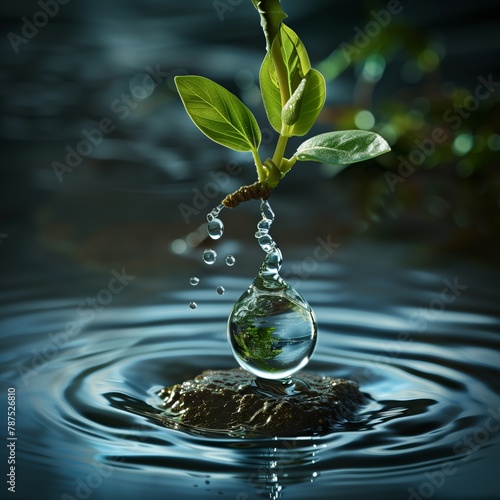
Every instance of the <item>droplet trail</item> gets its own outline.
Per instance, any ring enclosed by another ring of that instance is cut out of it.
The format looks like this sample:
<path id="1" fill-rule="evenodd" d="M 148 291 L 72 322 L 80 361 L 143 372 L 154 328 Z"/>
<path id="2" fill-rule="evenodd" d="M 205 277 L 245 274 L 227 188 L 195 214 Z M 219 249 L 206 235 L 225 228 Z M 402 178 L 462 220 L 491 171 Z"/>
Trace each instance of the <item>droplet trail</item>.
<path id="1" fill-rule="evenodd" d="M 228 323 L 228 340 L 233 353 L 240 366 L 260 378 L 277 380 L 289 377 L 306 365 L 315 348 L 317 336 L 316 320 L 313 311 L 307 302 L 297 291 L 287 284 L 279 274 L 283 259 L 281 251 L 268 232 L 274 220 L 274 213 L 266 200 L 261 203 L 262 220 L 258 224 L 255 236 L 266 256 L 257 276 L 245 293 L 238 299 L 231 312 Z"/>

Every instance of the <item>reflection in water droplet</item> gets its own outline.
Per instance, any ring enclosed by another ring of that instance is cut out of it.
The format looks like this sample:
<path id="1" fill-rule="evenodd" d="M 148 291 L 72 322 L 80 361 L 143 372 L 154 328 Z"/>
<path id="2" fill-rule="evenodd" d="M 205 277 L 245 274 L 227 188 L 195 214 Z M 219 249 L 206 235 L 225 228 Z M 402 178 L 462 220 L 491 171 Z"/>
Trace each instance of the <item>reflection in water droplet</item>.
<path id="1" fill-rule="evenodd" d="M 195 286 L 199 284 L 200 280 L 200 279 L 196 277 L 192 277 L 191 279 L 190 277 L 190 284 L 193 286 Z"/>
<path id="2" fill-rule="evenodd" d="M 226 265 L 229 266 L 233 266 L 235 264 L 236 260 L 234 256 L 230 255 L 228 255 L 226 259 Z"/>
<path id="3" fill-rule="evenodd" d="M 217 257 L 217 253 L 212 249 L 206 249 L 203 255 L 203 259 L 205 263 L 211 265 L 215 263 Z"/>
<path id="4" fill-rule="evenodd" d="M 266 379 L 282 379 L 288 377 L 305 366 L 309 360 L 316 344 L 317 330 L 314 314 L 310 307 L 300 294 L 282 280 L 277 280 L 259 274 L 252 284 L 236 303 L 230 315 L 228 326 L 229 343 L 236 359 L 242 367 L 257 376 Z"/>
<path id="5" fill-rule="evenodd" d="M 262 220 L 258 223 L 256 237 L 261 247 L 266 253 L 266 257 L 256 278 L 244 294 L 238 299 L 231 312 L 228 323 L 228 340 L 234 355 L 240 365 L 258 377 L 266 379 L 282 379 L 288 377 L 306 365 L 315 347 L 317 332 L 315 316 L 309 305 L 301 295 L 284 281 L 279 274 L 283 260 L 281 252 L 269 233 L 275 215 L 266 200 L 261 203 Z"/>
<path id="6" fill-rule="evenodd" d="M 193 310 L 197 308 L 197 303 L 195 302 L 190 302 L 189 304 L 189 308 Z"/>
<path id="7" fill-rule="evenodd" d="M 213 218 L 212 220 L 208 222 L 208 233 L 211 238 L 215 240 L 220 238 L 223 234 L 224 230 L 224 226 L 221 220 L 216 218 Z"/>
<path id="8" fill-rule="evenodd" d="M 221 286 L 217 287 L 216 291 L 218 295 L 223 295 L 225 291 L 225 288 Z"/>

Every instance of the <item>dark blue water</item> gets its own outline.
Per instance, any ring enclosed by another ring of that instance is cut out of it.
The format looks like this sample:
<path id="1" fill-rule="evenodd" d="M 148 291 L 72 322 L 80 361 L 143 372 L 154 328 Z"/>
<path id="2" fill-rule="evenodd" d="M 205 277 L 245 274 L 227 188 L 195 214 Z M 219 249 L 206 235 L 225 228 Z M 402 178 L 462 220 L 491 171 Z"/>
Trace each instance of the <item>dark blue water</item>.
<path id="1" fill-rule="evenodd" d="M 416 173 L 390 193 L 380 165 L 352 167 L 336 178 L 320 166 L 295 167 L 271 199 L 277 218 L 272 232 L 284 255 L 283 275 L 311 304 L 318 319 L 318 345 L 307 370 L 357 381 L 368 401 L 353 422 L 345 422 L 329 435 L 295 439 L 246 439 L 168 428 L 162 423 L 159 389 L 193 378 L 203 370 L 237 367 L 226 341 L 226 322 L 233 304 L 252 281 L 264 256 L 252 237 L 259 219 L 257 203 L 223 213 L 226 235 L 214 244 L 221 261 L 208 269 L 200 257 L 206 245 L 205 215 L 227 193 L 256 179 L 250 159 L 227 152 L 200 136 L 189 122 L 172 87 L 173 76 L 190 72 L 211 77 L 240 95 L 261 120 L 265 118 L 255 87 L 264 44 L 251 4 L 241 3 L 221 22 L 211 2 L 71 2 L 15 55 L 5 35 L 2 53 L 0 141 L 2 148 L 0 247 L 0 411 L 1 435 L 0 472 L 7 477 L 7 389 L 16 389 L 16 498 L 80 499 L 320 499 L 496 499 L 500 497 L 500 358 L 498 236 L 498 175 L 457 180 L 454 164 Z M 407 5 L 398 22 L 414 41 L 436 29 L 447 49 L 441 81 L 460 85 L 492 72 L 497 37 L 489 0 L 469 4 Z M 289 2 L 290 24 L 302 33 L 313 62 L 326 57 L 362 23 L 362 6 L 335 3 L 335 14 L 319 1 Z M 52 166 L 106 117 L 117 127 L 71 172 L 58 179 Z M 433 108 L 433 86 L 411 87 L 401 81 L 402 55 L 396 55 L 373 97 L 427 94 Z M 357 67 L 328 85 L 330 110 L 350 105 Z M 21 30 L 22 19 L 39 9 L 33 2 L 3 4 L 4 33 Z M 181 204 L 193 207 L 195 189 L 202 190 L 223 171 L 225 184 L 187 218 Z M 162 83 L 123 108 L 122 96 L 136 90 L 152 67 Z M 263 155 L 276 137 L 267 129 Z M 223 256 L 236 256 L 234 267 L 224 266 Z M 188 284 L 191 276 L 201 277 L 198 287 Z M 10 498 L 4 481 L 0 496 Z M 318 132 L 332 126 L 323 119 Z"/>
<path id="2" fill-rule="evenodd" d="M 499 355 L 497 281 L 491 270 L 459 259 L 425 270 L 422 259 L 412 246 L 397 246 L 393 256 L 380 257 L 380 247 L 369 241 L 338 250 L 333 258 L 320 264 L 308 280 L 297 277 L 304 260 L 284 260 L 289 280 L 308 299 L 318 317 L 319 343 L 308 369 L 324 375 L 352 378 L 370 399 L 353 422 L 343 424 L 331 435 L 294 439 L 240 439 L 167 429 L 158 417 L 162 403 L 157 394 L 162 387 L 187 380 L 204 370 L 236 367 L 226 342 L 225 325 L 231 306 L 252 278 L 245 271 L 259 253 L 237 251 L 242 244 L 227 234 L 218 243 L 221 254 L 230 249 L 238 260 L 234 268 L 203 266 L 200 248 L 175 257 L 202 278 L 197 288 L 188 285 L 189 274 L 176 273 L 162 291 L 159 278 L 135 278 L 92 318 L 89 307 L 79 305 L 86 298 L 64 293 L 75 287 L 68 281 L 47 285 L 40 276 L 12 279 L 1 300 L 3 387 L 16 387 L 18 407 L 18 479 L 21 498 L 29 498 L 33 478 L 55 499 L 66 493 L 80 499 L 89 491 L 93 498 L 106 498 L 111 494 L 134 499 L 147 492 L 148 498 L 305 498 L 408 498 L 414 490 L 424 499 L 432 490 L 438 498 L 470 498 L 478 485 L 470 485 L 471 476 L 481 481 L 481 498 L 493 498 L 499 484 L 495 475 L 500 449 Z M 69 338 L 62 332 L 74 320 L 80 330 Z M 219 297 L 214 289 L 222 283 L 227 292 Z M 199 303 L 195 312 L 188 308 L 189 300 Z M 99 277 L 104 286 L 110 281 L 103 272 Z M 97 298 L 103 285 L 88 294 Z M 311 246 L 299 249 L 306 255 Z"/>

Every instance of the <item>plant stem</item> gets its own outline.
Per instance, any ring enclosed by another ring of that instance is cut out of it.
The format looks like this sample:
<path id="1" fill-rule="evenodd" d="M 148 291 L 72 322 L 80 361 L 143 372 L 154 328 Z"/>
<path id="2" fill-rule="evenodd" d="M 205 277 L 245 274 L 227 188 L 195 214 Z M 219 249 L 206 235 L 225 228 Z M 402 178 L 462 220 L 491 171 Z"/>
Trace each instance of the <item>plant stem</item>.
<path id="1" fill-rule="evenodd" d="M 252 153 L 256 167 L 258 176 L 258 179 L 260 182 L 264 182 L 267 176 L 267 173 L 264 167 L 261 159 L 256 149 L 252 149 Z"/>
<path id="2" fill-rule="evenodd" d="M 281 47 L 281 41 L 278 33 L 276 37 L 272 46 L 271 55 L 272 60 L 274 64 L 280 90 L 282 108 L 287 103 L 290 98 L 289 77 L 287 69 L 284 61 L 282 52 Z"/>
<path id="3" fill-rule="evenodd" d="M 285 135 L 280 135 L 278 140 L 274 154 L 272 160 L 275 165 L 281 170 L 281 165 L 284 155 L 286 147 L 289 137 Z"/>

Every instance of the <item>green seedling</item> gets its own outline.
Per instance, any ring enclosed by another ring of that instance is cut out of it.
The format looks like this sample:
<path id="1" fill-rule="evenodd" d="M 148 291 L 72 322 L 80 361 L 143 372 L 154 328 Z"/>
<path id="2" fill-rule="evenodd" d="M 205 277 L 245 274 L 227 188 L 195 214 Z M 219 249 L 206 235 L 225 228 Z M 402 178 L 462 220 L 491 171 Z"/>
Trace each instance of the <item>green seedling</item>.
<path id="1" fill-rule="evenodd" d="M 337 165 L 345 165 L 376 157 L 391 150 L 381 135 L 365 130 L 352 130 L 329 132 L 310 138 L 301 144 L 290 158 L 285 157 L 288 140 L 294 136 L 305 136 L 316 121 L 324 105 L 326 96 L 326 85 L 323 75 L 311 67 L 307 51 L 297 34 L 282 21 L 287 17 L 282 9 L 279 0 L 251 0 L 259 13 L 266 41 L 266 53 L 260 71 L 260 88 L 265 109 L 269 122 L 279 135 L 273 156 L 263 161 L 259 153 L 261 130 L 253 114 L 241 100 L 222 86 L 202 76 L 176 76 L 175 83 L 186 110 L 194 123 L 204 134 L 217 143 L 237 151 L 252 153 L 257 171 L 258 181 L 250 186 L 245 186 L 223 200 L 224 206 L 233 207 L 249 199 L 267 199 L 282 179 L 298 161 L 313 161 Z"/>

